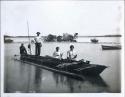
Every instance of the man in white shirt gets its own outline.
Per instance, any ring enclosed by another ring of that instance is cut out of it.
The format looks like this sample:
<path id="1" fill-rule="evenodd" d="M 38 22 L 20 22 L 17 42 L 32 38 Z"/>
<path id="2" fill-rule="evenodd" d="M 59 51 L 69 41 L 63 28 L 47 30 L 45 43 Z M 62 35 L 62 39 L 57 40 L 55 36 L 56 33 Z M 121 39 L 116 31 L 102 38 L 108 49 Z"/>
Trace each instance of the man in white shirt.
<path id="1" fill-rule="evenodd" d="M 35 54 L 36 56 L 40 56 L 41 49 L 42 45 L 41 41 L 43 41 L 41 39 L 40 32 L 35 33 L 37 34 L 37 38 L 36 36 L 34 40 L 35 40 Z"/>
<path id="2" fill-rule="evenodd" d="M 59 47 L 56 47 L 56 51 L 54 51 L 53 56 L 55 58 L 61 59 L 62 57 L 62 55 L 59 50 Z"/>
<path id="3" fill-rule="evenodd" d="M 71 60 L 75 60 L 77 56 L 77 55 L 74 51 L 74 46 L 72 45 L 71 44 L 70 49 L 67 53 L 67 59 Z"/>

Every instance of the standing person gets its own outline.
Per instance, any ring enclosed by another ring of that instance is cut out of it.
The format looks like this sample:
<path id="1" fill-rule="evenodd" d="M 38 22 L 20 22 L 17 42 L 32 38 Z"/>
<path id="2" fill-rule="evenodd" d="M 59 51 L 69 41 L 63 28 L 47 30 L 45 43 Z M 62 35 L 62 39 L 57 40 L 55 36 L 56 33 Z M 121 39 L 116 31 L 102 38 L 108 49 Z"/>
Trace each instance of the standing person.
<path id="1" fill-rule="evenodd" d="M 72 45 L 70 45 L 70 49 L 67 53 L 67 59 L 71 60 L 75 60 L 77 56 L 77 55 L 74 50 L 74 46 Z"/>
<path id="2" fill-rule="evenodd" d="M 40 56 L 40 54 L 42 45 L 41 41 L 42 42 L 40 34 L 40 32 L 35 33 L 37 34 L 37 38 L 36 36 L 34 40 L 35 40 L 35 54 L 36 56 Z"/>
<path id="3" fill-rule="evenodd" d="M 56 49 L 53 54 L 54 59 L 55 58 L 62 59 L 62 55 L 59 50 L 59 47 L 56 47 Z"/>

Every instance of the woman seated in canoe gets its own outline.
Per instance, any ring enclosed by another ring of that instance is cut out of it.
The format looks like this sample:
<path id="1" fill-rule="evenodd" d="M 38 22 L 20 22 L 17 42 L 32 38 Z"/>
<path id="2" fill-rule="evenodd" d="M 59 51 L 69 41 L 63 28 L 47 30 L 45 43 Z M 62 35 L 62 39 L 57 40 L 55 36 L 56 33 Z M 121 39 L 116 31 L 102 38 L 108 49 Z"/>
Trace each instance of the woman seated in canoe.
<path id="1" fill-rule="evenodd" d="M 77 56 L 77 55 L 74 50 L 74 46 L 72 45 L 70 45 L 70 49 L 67 53 L 67 59 L 72 60 L 76 60 Z"/>
<path id="2" fill-rule="evenodd" d="M 53 54 L 54 59 L 55 58 L 62 59 L 62 55 L 64 55 L 60 53 L 59 48 L 60 47 L 56 47 L 56 49 Z"/>
<path id="3" fill-rule="evenodd" d="M 62 68 L 69 66 L 67 67 L 72 66 L 79 64 L 77 63 L 79 62 L 72 62 L 72 63 L 69 61 L 76 60 L 77 56 L 77 55 L 74 50 L 74 46 L 72 45 L 70 45 L 70 49 L 71 50 L 67 51 L 67 59 L 68 59 L 67 63 L 62 63 L 58 65 L 57 66 L 57 67 Z"/>

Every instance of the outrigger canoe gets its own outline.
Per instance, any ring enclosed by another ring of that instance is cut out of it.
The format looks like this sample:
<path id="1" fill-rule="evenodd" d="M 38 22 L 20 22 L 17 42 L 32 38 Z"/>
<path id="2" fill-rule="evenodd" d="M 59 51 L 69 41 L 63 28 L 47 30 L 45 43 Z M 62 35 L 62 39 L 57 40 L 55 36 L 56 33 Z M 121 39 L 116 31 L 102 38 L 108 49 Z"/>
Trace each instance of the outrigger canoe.
<path id="1" fill-rule="evenodd" d="M 35 65 L 45 69 L 49 70 L 63 74 L 72 76 L 81 77 L 86 75 L 89 76 L 96 76 L 100 75 L 101 72 L 106 68 L 107 68 L 107 66 L 94 64 L 90 64 L 89 62 L 84 62 L 81 60 L 77 61 L 65 59 L 60 59 L 62 60 L 48 56 L 42 56 L 28 55 L 24 55 L 20 57 L 20 61 Z"/>

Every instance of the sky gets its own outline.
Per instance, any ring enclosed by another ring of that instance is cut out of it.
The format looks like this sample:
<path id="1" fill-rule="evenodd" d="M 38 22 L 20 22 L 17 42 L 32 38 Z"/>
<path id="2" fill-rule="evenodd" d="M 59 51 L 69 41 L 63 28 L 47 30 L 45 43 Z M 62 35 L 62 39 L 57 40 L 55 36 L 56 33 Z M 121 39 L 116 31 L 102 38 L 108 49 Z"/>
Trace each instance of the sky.
<path id="1" fill-rule="evenodd" d="M 28 34 L 28 26 L 29 28 L 29 34 L 32 35 L 36 35 L 36 32 L 41 32 L 41 35 L 46 35 L 50 34 L 61 35 L 64 33 L 68 33 L 72 34 L 77 33 L 82 36 L 87 35 L 99 35 L 116 34 L 120 34 L 121 30 L 121 24 L 123 17 L 123 1 L 93 1 L 89 0 L 91 1 L 1 1 L 1 32 L 7 35 L 16 36 L 27 36 Z"/>

